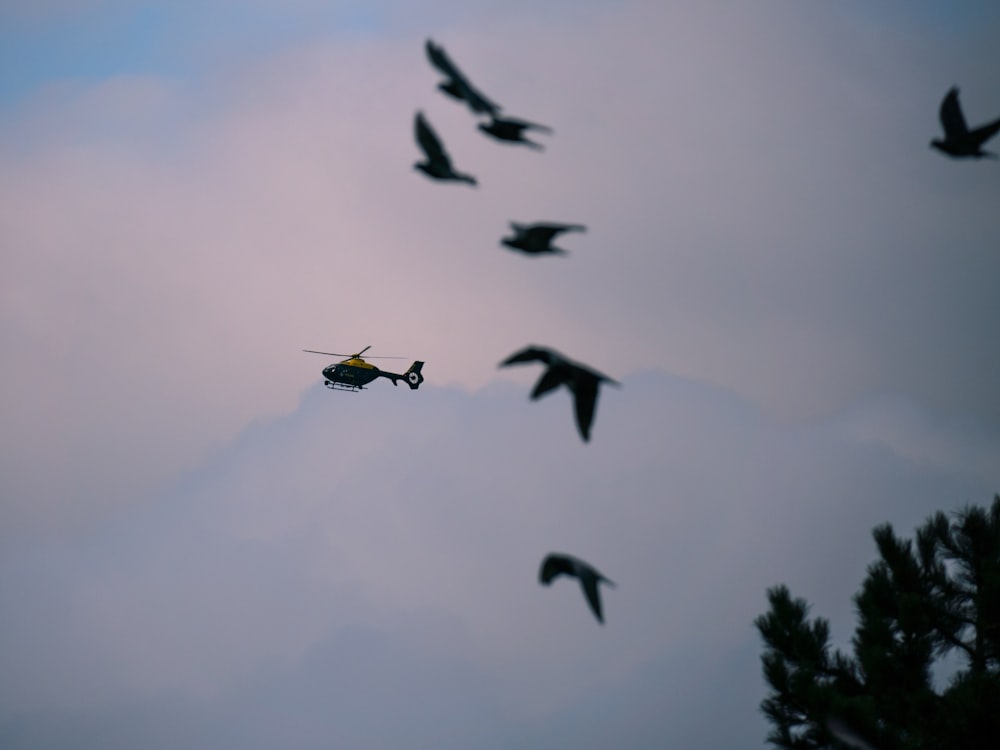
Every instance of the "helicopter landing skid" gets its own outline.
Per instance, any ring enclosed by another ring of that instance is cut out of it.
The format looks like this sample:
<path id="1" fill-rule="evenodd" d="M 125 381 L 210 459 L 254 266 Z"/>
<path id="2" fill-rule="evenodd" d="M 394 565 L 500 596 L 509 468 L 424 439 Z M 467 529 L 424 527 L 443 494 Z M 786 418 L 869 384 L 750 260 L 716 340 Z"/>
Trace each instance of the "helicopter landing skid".
<path id="1" fill-rule="evenodd" d="M 363 386 L 360 386 L 337 382 L 327 380 L 323 383 L 328 389 L 340 391 L 353 392 L 358 392 L 364 389 Z"/>

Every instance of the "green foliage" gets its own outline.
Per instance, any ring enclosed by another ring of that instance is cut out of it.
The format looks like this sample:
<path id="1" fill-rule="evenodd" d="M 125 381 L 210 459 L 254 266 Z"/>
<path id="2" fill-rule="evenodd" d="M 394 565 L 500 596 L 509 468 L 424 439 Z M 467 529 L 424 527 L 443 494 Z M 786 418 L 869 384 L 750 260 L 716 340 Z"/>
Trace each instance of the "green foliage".
<path id="1" fill-rule="evenodd" d="M 830 648 L 828 622 L 821 618 L 809 619 L 809 605 L 782 585 L 767 590 L 770 611 L 754 620 L 764 642 L 761 666 L 771 692 L 760 706 L 773 727 L 766 739 L 777 747 L 792 750 L 818 750 L 822 748 L 873 747 L 882 750 L 994 750 L 1000 746 L 1000 494 L 989 509 L 968 507 L 950 520 L 939 511 L 916 532 L 915 542 L 898 538 L 887 523 L 872 531 L 879 554 L 854 598 L 858 617 L 850 656 Z M 931 677 L 936 660 L 956 653 L 960 665 L 943 692 L 935 691 Z"/>

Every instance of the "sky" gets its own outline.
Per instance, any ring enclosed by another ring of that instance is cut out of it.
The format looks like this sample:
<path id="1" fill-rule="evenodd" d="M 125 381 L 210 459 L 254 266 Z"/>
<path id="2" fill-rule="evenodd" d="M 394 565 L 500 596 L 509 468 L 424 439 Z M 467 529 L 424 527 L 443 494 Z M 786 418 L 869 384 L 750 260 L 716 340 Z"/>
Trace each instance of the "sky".
<path id="1" fill-rule="evenodd" d="M 1000 12 L 990 4 L 738 2 L 426 2 L 418 15 L 408 3 L 68 0 L 0 4 L 0 329 L 6 385 L 0 392 L 0 738 L 2 747 L 157 748 L 766 747 L 759 637 L 753 627 L 769 586 L 785 583 L 830 622 L 838 646 L 850 643 L 853 595 L 875 553 L 870 529 L 887 521 L 906 536 L 932 512 L 987 504 L 1000 489 L 1000 296 L 1000 161 L 951 161 L 931 149 L 941 97 L 956 84 L 970 126 L 1000 117 Z M 566 391 L 528 401 L 540 365 L 498 369 L 498 362 L 529 343 L 552 347 L 617 379 L 622 387 L 602 389 L 590 443 L 579 441 Z M 422 45 L 432 37 L 506 113 L 552 126 L 542 153 L 486 139 L 468 110 L 439 93 Z M 327 391 L 319 371 L 332 360 L 300 350 L 351 352 L 369 345 L 386 369 L 426 361 L 419 391 L 378 380 L 360 395 Z M 582 556 L 618 585 L 604 591 L 605 625 L 594 621 L 574 580 L 537 585 L 540 560 L 551 550 Z M 414 170 L 413 116 L 419 109 L 439 132 L 458 169 L 477 175 L 479 186 L 434 184 Z M 563 237 L 567 257 L 525 258 L 499 245 L 511 221 L 581 222 L 588 231 Z"/>

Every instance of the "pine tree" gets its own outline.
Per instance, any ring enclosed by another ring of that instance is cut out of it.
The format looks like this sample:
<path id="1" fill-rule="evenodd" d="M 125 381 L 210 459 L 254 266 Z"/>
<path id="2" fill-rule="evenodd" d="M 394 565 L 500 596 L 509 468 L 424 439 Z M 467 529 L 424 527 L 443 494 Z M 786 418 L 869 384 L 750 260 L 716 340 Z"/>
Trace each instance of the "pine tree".
<path id="1" fill-rule="evenodd" d="M 822 618 L 809 619 L 809 605 L 782 585 L 767 590 L 770 610 L 754 621 L 765 643 L 761 666 L 771 691 L 760 707 L 773 727 L 767 741 L 788 750 L 854 747 L 888 750 L 995 750 L 1000 747 L 1000 496 L 996 496 L 990 509 L 969 506 L 951 520 L 939 511 L 917 530 L 915 543 L 897 537 L 888 523 L 872 531 L 880 559 L 870 565 L 859 592 L 854 597 L 858 618 L 850 656 L 830 647 L 828 622 Z M 942 691 L 935 691 L 931 672 L 940 659 L 956 654 L 960 665 Z"/>

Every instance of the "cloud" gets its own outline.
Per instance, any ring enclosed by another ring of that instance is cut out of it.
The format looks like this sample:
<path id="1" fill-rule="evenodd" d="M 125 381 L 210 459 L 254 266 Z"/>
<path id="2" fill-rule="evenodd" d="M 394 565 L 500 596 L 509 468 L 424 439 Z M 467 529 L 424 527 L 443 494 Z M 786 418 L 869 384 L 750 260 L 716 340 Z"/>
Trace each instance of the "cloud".
<path id="1" fill-rule="evenodd" d="M 957 81 L 970 120 L 993 117 L 990 20 L 969 36 L 894 16 L 795 4 L 634 3 L 533 14 L 527 6 L 435 7 L 424 29 L 385 10 L 383 33 L 316 33 L 246 48 L 192 39 L 194 65 L 183 77 L 133 72 L 95 82 L 54 81 L 3 113 L 0 123 L 0 343 L 7 357 L 0 401 L 0 597 L 7 617 L 0 647 L 0 731 L 10 742 L 94 738 L 111 726 L 120 745 L 250 744 L 297 731 L 304 748 L 338 735 L 344 747 L 400 739 L 365 713 L 345 725 L 317 693 L 330 691 L 351 707 L 383 698 L 444 748 L 484 737 L 566 744 L 582 721 L 594 745 L 616 730 L 688 740 L 713 731 L 719 744 L 762 734 L 752 618 L 762 610 L 764 588 L 782 580 L 832 618 L 835 638 L 850 634 L 850 599 L 872 554 L 870 527 L 889 519 L 905 534 L 933 510 L 986 501 L 996 491 L 997 411 L 997 185 L 990 164 L 953 163 L 928 151 L 941 95 Z M 564 393 L 528 404 L 531 370 L 497 371 L 498 361 L 530 342 L 555 347 L 627 384 L 602 394 L 591 446 L 578 443 Z M 438 94 L 421 46 L 430 33 L 506 111 L 556 128 L 544 155 L 485 140 L 465 110 Z M 317 384 L 326 361 L 299 350 L 355 351 L 371 343 L 371 352 L 427 361 L 418 393 L 380 383 L 364 396 L 332 396 Z M 607 594 L 608 627 L 596 626 L 571 581 L 545 590 L 535 584 L 538 561 L 550 548 L 580 553 L 622 585 Z M 533 263 L 498 246 L 509 219 L 584 222 L 569 258 Z M 415 172 L 412 119 L 419 108 L 442 134 L 458 165 L 481 178 L 480 189 L 432 184 Z M 740 717 L 723 726 L 703 711 L 709 695 Z M 329 674 L 337 660 L 362 686 Z"/>
<path id="2" fill-rule="evenodd" d="M 249 428 L 237 441 L 162 495 L 113 514 L 101 526 L 60 540 L 30 537 L 7 547 L 0 578 L 0 602 L 9 614 L 1 644 L 3 733 L 28 744 L 67 726 L 81 748 L 98 741 L 93 725 L 123 733 L 122 744 L 145 744 L 170 722 L 176 743 L 234 746 L 252 736 L 261 747 L 287 732 L 297 746 L 390 746 L 405 734 L 445 748 L 486 739 L 596 747 L 620 730 L 634 744 L 655 735 L 679 740 L 706 733 L 706 747 L 765 734 L 756 707 L 762 695 L 752 619 L 765 608 L 765 587 L 784 581 L 832 620 L 834 637 L 846 643 L 853 621 L 850 599 L 874 553 L 869 529 L 888 519 L 904 535 L 933 511 L 988 500 L 998 477 L 975 479 L 928 458 L 905 457 L 845 430 L 838 421 L 782 428 L 736 397 L 709 386 L 658 374 L 627 377 L 623 389 L 602 395 L 591 445 L 579 441 L 573 428 L 570 399 L 561 392 L 530 403 L 523 387 L 499 383 L 476 394 L 425 385 L 417 392 L 385 386 L 359 397 L 310 388 L 293 414 Z M 573 581 L 539 587 L 536 567 L 550 550 L 570 551 L 590 560 L 620 584 L 605 594 L 606 627 L 595 623 Z M 970 456 L 982 443 L 976 430 L 962 430 Z M 735 717 L 720 725 L 713 698 Z"/>
<path id="3" fill-rule="evenodd" d="M 521 13 L 454 23 L 440 39 L 474 80 L 512 112 L 554 125 L 557 132 L 544 155 L 485 141 L 465 111 L 434 91 L 435 74 L 422 58 L 423 32 L 314 42 L 255 60 L 242 57 L 185 80 L 134 76 L 49 89 L 6 118 L 1 194 L 6 255 L 1 343 L 12 356 L 2 406 L 6 430 L 7 523 L 80 523 L 101 507 L 115 507 L 187 467 L 256 417 L 287 411 L 319 367 L 299 349 L 357 350 L 425 359 L 431 381 L 477 389 L 497 376 L 495 362 L 530 340 L 557 347 L 585 361 L 612 361 L 613 377 L 650 367 L 719 383 L 790 419 L 831 412 L 865 393 L 888 389 L 937 410 L 998 416 L 995 294 L 996 187 L 980 164 L 954 164 L 927 151 L 941 91 L 960 77 L 972 111 L 992 111 L 983 70 L 962 59 L 956 75 L 945 38 L 928 59 L 925 45 L 890 29 L 874 39 L 843 14 L 817 26 L 815 10 L 764 9 L 712 11 L 684 4 L 666 8 L 638 3 L 612 9 L 589 8 L 525 26 Z M 530 263 L 497 245 L 509 220 L 576 220 L 590 225 L 569 259 Z M 431 184 L 413 170 L 412 114 L 424 108 L 459 164 L 482 177 L 480 190 Z M 507 41 L 515 31 L 523 42 L 514 56 Z"/>

